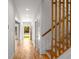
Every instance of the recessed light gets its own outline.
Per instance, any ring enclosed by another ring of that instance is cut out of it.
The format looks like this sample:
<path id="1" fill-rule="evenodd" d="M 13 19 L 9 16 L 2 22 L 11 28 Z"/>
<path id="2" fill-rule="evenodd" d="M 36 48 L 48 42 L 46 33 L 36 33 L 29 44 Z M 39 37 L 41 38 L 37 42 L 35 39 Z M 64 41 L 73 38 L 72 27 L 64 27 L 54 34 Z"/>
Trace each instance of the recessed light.
<path id="1" fill-rule="evenodd" d="M 26 11 L 29 11 L 31 9 L 26 8 Z"/>

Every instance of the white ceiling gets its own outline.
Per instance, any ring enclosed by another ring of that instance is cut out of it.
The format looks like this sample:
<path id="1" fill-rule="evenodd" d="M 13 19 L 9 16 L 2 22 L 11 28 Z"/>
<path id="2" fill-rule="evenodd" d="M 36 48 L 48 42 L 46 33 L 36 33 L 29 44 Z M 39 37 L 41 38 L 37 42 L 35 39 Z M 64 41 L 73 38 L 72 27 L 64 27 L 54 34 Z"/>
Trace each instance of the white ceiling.
<path id="1" fill-rule="evenodd" d="M 17 14 L 18 12 L 18 14 L 20 18 L 20 19 L 24 19 L 25 20 L 26 19 L 27 21 L 26 16 L 26 15 L 30 16 L 28 17 L 34 19 L 36 14 L 37 14 L 37 10 L 39 10 L 39 6 L 41 5 L 41 0 L 14 0 L 14 5 L 15 11 L 16 13 L 14 14 Z M 31 9 L 28 11 L 26 11 L 26 8 Z"/>

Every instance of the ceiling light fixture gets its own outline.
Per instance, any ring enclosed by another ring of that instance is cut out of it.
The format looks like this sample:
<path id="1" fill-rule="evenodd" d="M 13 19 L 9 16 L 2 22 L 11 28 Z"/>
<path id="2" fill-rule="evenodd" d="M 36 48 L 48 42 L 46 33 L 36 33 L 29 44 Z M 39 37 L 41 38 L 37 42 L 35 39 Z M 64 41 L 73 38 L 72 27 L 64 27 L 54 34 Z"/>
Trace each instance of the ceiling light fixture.
<path id="1" fill-rule="evenodd" d="M 31 9 L 26 8 L 26 11 L 29 11 Z"/>

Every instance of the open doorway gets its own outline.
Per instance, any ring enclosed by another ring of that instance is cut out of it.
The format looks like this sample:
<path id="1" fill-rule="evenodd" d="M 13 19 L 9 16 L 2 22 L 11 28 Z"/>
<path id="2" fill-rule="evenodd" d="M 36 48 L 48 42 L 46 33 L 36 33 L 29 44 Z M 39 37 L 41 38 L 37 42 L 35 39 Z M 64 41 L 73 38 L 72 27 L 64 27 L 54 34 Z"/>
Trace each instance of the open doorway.
<path id="1" fill-rule="evenodd" d="M 16 21 L 15 22 L 15 40 L 19 40 L 20 38 L 20 23 Z"/>
<path id="2" fill-rule="evenodd" d="M 23 34 L 24 32 L 23 39 L 24 40 L 32 40 L 32 29 L 30 24 L 24 24 L 23 29 Z"/>
<path id="3" fill-rule="evenodd" d="M 17 46 L 21 45 L 20 44 L 19 41 L 20 43 L 20 23 L 16 21 L 15 22 L 15 52 L 17 48 Z"/>

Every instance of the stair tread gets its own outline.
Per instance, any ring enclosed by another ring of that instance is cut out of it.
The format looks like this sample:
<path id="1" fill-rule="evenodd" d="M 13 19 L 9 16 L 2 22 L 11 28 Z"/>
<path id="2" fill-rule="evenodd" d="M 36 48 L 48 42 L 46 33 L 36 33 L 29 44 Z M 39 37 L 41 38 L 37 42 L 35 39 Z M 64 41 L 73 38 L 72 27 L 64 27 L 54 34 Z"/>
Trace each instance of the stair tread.
<path id="1" fill-rule="evenodd" d="M 48 55 L 46 54 L 41 54 L 41 58 L 42 57 L 45 59 L 49 59 Z"/>
<path id="2" fill-rule="evenodd" d="M 56 56 L 58 55 L 50 50 L 48 50 L 47 53 L 48 53 L 52 56 L 58 57 Z"/>

